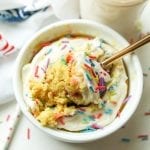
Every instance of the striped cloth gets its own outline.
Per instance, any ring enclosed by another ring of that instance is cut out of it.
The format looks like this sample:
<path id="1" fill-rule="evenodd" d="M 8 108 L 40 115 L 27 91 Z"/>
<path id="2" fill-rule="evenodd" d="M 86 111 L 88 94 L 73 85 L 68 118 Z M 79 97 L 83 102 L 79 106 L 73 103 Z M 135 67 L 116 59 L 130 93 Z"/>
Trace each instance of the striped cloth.
<path id="1" fill-rule="evenodd" d="M 16 22 L 20 22 L 25 20 L 32 16 L 34 14 L 41 11 L 46 11 L 48 7 L 49 6 L 45 7 L 44 8 L 31 11 L 26 10 L 26 7 L 24 7 L 8 10 L 4 10 L 0 11 L 0 19 L 1 21 Z"/>

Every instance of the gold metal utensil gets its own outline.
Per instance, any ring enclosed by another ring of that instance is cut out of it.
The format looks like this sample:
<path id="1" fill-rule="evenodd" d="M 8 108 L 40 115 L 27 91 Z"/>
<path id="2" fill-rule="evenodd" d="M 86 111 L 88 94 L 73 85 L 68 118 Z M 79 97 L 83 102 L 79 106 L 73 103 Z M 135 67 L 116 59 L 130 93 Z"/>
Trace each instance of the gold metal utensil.
<path id="1" fill-rule="evenodd" d="M 141 39 L 137 41 L 133 44 L 132 44 L 120 51 L 119 51 L 110 57 L 106 59 L 102 62 L 101 61 L 101 65 L 105 68 L 107 68 L 105 67 L 112 63 L 116 60 L 120 58 L 121 57 L 122 57 L 127 54 L 134 51 L 136 49 L 140 47 L 149 42 L 150 42 L 150 34 L 147 35 Z"/>

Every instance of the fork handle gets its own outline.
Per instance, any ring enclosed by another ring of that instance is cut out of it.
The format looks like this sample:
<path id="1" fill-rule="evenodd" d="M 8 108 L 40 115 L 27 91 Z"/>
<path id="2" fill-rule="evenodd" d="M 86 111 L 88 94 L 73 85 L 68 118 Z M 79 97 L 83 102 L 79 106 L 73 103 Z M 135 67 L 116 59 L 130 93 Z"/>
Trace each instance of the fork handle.
<path id="1" fill-rule="evenodd" d="M 101 65 L 105 68 L 105 65 L 106 67 L 109 63 L 110 64 L 117 59 L 129 53 L 134 51 L 136 49 L 140 47 L 149 42 L 150 42 L 150 34 L 147 35 L 141 39 L 131 45 L 130 45 L 122 50 L 120 51 L 119 51 L 107 59 L 105 59 L 102 63 L 101 61 Z"/>

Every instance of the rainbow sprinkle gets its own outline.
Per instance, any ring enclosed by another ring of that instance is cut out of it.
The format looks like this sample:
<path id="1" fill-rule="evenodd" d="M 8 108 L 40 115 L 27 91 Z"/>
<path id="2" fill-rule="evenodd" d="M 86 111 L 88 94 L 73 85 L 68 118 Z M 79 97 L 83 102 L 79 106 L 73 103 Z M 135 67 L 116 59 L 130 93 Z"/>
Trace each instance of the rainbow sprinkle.
<path id="1" fill-rule="evenodd" d="M 147 73 L 143 73 L 143 76 L 146 77 L 149 75 Z"/>
<path id="2" fill-rule="evenodd" d="M 85 133 L 95 131 L 97 130 L 91 127 L 92 126 L 87 126 L 86 128 L 80 131 L 80 132 Z"/>
<path id="3" fill-rule="evenodd" d="M 64 40 L 60 42 L 64 43 L 68 43 L 70 42 L 66 40 Z"/>
<path id="4" fill-rule="evenodd" d="M 8 136 L 7 139 L 9 141 L 12 139 Z"/>
<path id="5" fill-rule="evenodd" d="M 39 66 L 36 66 L 34 75 L 35 77 L 39 77 L 38 74 Z"/>
<path id="6" fill-rule="evenodd" d="M 108 88 L 108 90 L 111 96 L 116 95 L 116 90 L 117 84 L 114 84 L 112 85 Z"/>
<path id="7" fill-rule="evenodd" d="M 83 118 L 82 122 L 85 123 L 85 124 L 91 122 L 89 121 L 94 121 L 96 119 L 92 116 L 85 116 L 87 117 Z"/>
<path id="8" fill-rule="evenodd" d="M 104 113 L 107 114 L 111 115 L 113 112 L 113 110 L 109 108 L 107 109 L 106 110 L 105 108 Z"/>
<path id="9" fill-rule="evenodd" d="M 67 65 L 66 61 L 63 57 L 61 60 L 61 62 L 65 65 Z"/>
<path id="10" fill-rule="evenodd" d="M 47 46 L 51 44 L 51 42 L 49 40 L 48 42 L 44 42 L 39 44 L 39 45 L 41 48 Z"/>
<path id="11" fill-rule="evenodd" d="M 120 140 L 123 142 L 128 143 L 132 140 L 129 138 L 128 138 L 125 137 Z"/>
<path id="12" fill-rule="evenodd" d="M 73 56 L 71 52 L 69 52 L 66 58 L 66 62 L 69 63 L 73 61 Z"/>
<path id="13" fill-rule="evenodd" d="M 7 123 L 9 121 L 11 116 L 8 114 L 6 118 Z"/>
<path id="14" fill-rule="evenodd" d="M 96 56 L 88 55 L 88 57 L 92 59 L 96 59 L 97 57 Z"/>
<path id="15" fill-rule="evenodd" d="M 89 121 L 87 118 L 83 118 L 82 123 L 86 124 L 90 122 Z"/>
<path id="16" fill-rule="evenodd" d="M 97 129 L 102 129 L 105 128 L 101 126 L 96 124 L 97 123 L 95 123 L 91 125 L 92 128 Z"/>
<path id="17" fill-rule="evenodd" d="M 41 69 L 45 74 L 46 72 L 46 70 L 45 69 L 41 67 Z"/>
<path id="18" fill-rule="evenodd" d="M 115 101 L 110 101 L 111 104 L 116 105 L 117 105 L 117 102 Z"/>
<path id="19" fill-rule="evenodd" d="M 85 74 L 88 80 L 91 81 L 92 81 L 92 79 L 88 73 L 86 72 Z"/>
<path id="20" fill-rule="evenodd" d="M 89 62 L 90 64 L 89 59 L 85 58 L 85 63 L 86 61 L 89 65 Z"/>
<path id="21" fill-rule="evenodd" d="M 136 138 L 143 140 L 148 140 L 148 138 L 149 138 L 147 134 L 143 134 L 145 135 L 138 135 L 138 137 Z"/>
<path id="22" fill-rule="evenodd" d="M 61 118 L 57 119 L 58 123 L 64 125 L 65 125 L 64 118 L 65 117 L 59 117 Z"/>
<path id="23" fill-rule="evenodd" d="M 92 67 L 95 67 L 95 65 L 90 58 L 89 61 Z"/>
<path id="24" fill-rule="evenodd" d="M 46 65 L 46 69 L 47 69 L 50 63 L 50 59 L 48 57 Z"/>
<path id="25" fill-rule="evenodd" d="M 94 93 L 94 90 L 92 86 L 89 86 L 90 91 Z"/>
<path id="26" fill-rule="evenodd" d="M 96 119 L 92 116 L 88 116 L 87 118 L 91 121 L 94 121 Z"/>
<path id="27" fill-rule="evenodd" d="M 62 46 L 61 50 L 63 50 L 68 46 L 66 44 Z"/>
<path id="28" fill-rule="evenodd" d="M 30 128 L 27 128 L 27 139 L 30 140 L 31 136 L 31 132 Z"/>
<path id="29" fill-rule="evenodd" d="M 94 114 L 93 116 L 95 119 L 99 119 L 102 115 L 102 113 L 96 113 L 98 114 Z"/>
<path id="30" fill-rule="evenodd" d="M 106 104 L 106 101 L 103 101 L 99 103 L 99 106 L 103 108 L 105 108 Z"/>
<path id="31" fill-rule="evenodd" d="M 50 53 L 51 53 L 52 49 L 50 49 L 44 54 L 47 55 Z"/>
<path id="32" fill-rule="evenodd" d="M 145 116 L 149 116 L 150 114 L 150 112 L 145 112 L 144 114 Z"/>
<path id="33" fill-rule="evenodd" d="M 126 126 L 124 125 L 120 128 L 124 129 Z"/>
<path id="34" fill-rule="evenodd" d="M 106 90 L 106 85 L 105 81 L 103 77 L 100 77 L 98 85 L 96 88 L 96 91 L 99 91 L 100 96 L 103 96 L 105 94 Z"/>
<path id="35" fill-rule="evenodd" d="M 93 70 L 92 67 L 88 66 L 90 65 L 84 64 L 84 68 L 90 72 L 93 76 L 95 79 L 96 77 L 96 75 Z"/>

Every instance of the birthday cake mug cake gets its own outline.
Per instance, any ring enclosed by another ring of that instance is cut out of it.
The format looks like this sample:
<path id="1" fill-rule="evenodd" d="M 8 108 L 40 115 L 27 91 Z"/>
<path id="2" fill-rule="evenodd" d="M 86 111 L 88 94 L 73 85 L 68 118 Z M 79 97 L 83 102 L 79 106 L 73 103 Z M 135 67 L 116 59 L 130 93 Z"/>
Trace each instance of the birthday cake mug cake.
<path id="1" fill-rule="evenodd" d="M 31 62 L 23 67 L 23 73 L 22 71 L 23 80 L 24 98 L 33 116 L 45 127 L 64 129 L 70 131 L 83 131 L 89 129 L 94 130 L 102 128 L 111 123 L 115 119 L 123 104 L 123 100 L 126 98 L 128 89 L 127 80 L 128 79 L 123 62 L 120 60 L 116 62 L 106 70 L 101 67 L 100 62 L 110 56 L 117 51 L 111 44 L 101 37 L 92 37 L 76 35 L 77 36 L 67 35 L 53 41 L 48 42 L 40 47 L 41 48 L 33 58 Z"/>
<path id="2" fill-rule="evenodd" d="M 52 24 L 37 32 L 24 46 L 17 57 L 16 64 L 14 71 L 13 83 L 15 95 L 22 111 L 29 120 L 42 131 L 60 140 L 67 142 L 80 143 L 87 142 L 102 138 L 112 133 L 123 126 L 132 115 L 136 109 L 139 103 L 142 91 L 142 70 L 137 56 L 134 54 L 126 56 L 122 59 L 116 61 L 105 69 L 100 65 L 102 61 L 111 56 L 118 51 L 126 47 L 129 43 L 122 37 L 114 31 L 104 25 L 85 20 L 69 20 Z"/>

